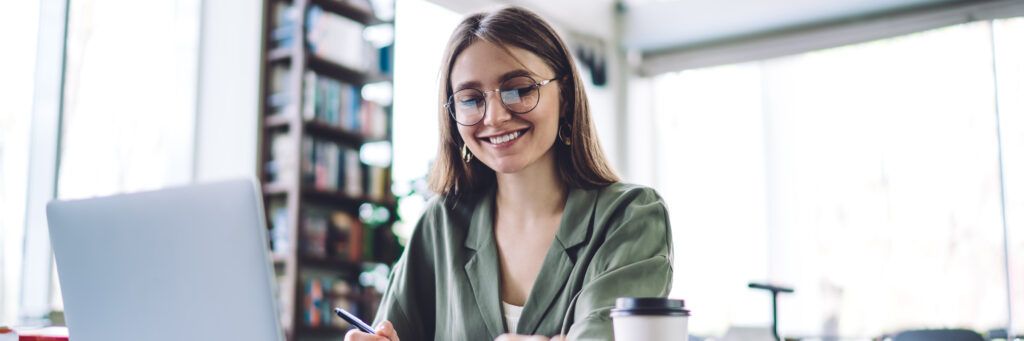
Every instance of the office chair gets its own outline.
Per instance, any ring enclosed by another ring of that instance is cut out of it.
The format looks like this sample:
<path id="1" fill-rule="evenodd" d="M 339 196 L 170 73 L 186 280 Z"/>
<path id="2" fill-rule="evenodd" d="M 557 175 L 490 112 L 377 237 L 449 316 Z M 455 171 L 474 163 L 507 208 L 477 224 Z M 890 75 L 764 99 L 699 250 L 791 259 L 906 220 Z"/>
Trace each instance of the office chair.
<path id="1" fill-rule="evenodd" d="M 981 335 L 973 331 L 964 329 L 937 329 L 935 330 L 912 330 L 900 332 L 893 336 L 892 341 L 985 341 Z"/>

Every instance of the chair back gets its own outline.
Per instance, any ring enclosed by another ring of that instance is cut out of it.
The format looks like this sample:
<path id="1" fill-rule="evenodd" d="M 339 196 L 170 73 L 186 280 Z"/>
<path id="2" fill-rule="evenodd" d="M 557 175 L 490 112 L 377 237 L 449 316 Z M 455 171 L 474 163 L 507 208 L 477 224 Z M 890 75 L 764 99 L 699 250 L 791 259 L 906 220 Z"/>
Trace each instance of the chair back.
<path id="1" fill-rule="evenodd" d="M 913 330 L 900 332 L 893 337 L 891 341 L 986 341 L 981 335 L 973 331 L 964 329 L 938 329 L 936 330 Z"/>

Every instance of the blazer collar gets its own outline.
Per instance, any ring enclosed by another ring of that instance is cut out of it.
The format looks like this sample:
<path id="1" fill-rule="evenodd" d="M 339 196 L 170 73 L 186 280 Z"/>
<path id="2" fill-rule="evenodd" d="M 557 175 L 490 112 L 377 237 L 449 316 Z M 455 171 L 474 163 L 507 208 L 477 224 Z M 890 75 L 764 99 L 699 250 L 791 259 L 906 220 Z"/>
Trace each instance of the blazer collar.
<path id="1" fill-rule="evenodd" d="M 464 245 L 468 248 L 475 251 L 468 259 L 464 267 L 483 321 L 490 335 L 490 340 L 505 332 L 500 305 L 500 273 L 497 250 L 493 235 L 493 207 L 494 199 L 493 190 L 478 197 L 469 222 L 469 229 Z"/>
<path id="2" fill-rule="evenodd" d="M 582 243 L 586 240 L 590 227 L 590 223 L 596 206 L 595 206 L 599 190 L 595 189 L 591 190 L 587 190 L 576 188 L 570 188 L 566 204 L 564 208 L 559 230 L 557 232 L 556 237 L 563 249 L 567 250 Z"/>
<path id="3" fill-rule="evenodd" d="M 550 310 L 561 292 L 575 264 L 568 250 L 585 242 L 589 231 L 599 190 L 570 189 L 556 237 L 550 248 L 524 308 L 524 314 L 519 323 L 518 332 L 530 334 L 535 333 L 541 322 L 550 314 Z M 493 234 L 494 200 L 494 188 L 479 197 L 472 214 L 466 239 L 464 243 L 465 247 L 476 251 L 464 265 L 484 322 L 493 338 L 505 332 L 500 305 L 500 274 L 496 244 Z"/>

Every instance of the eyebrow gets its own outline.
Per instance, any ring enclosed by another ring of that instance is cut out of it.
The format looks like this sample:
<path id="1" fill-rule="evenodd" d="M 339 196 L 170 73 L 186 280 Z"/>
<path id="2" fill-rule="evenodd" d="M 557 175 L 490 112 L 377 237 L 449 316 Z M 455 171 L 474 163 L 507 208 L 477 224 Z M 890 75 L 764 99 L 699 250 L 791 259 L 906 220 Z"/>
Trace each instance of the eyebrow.
<path id="1" fill-rule="evenodd" d="M 531 76 L 534 74 L 528 70 L 522 69 L 516 69 L 502 74 L 499 78 L 499 83 L 500 83 L 512 78 L 522 76 Z M 469 81 L 458 84 L 453 91 L 454 92 L 469 88 L 479 88 L 482 84 L 478 81 Z"/>

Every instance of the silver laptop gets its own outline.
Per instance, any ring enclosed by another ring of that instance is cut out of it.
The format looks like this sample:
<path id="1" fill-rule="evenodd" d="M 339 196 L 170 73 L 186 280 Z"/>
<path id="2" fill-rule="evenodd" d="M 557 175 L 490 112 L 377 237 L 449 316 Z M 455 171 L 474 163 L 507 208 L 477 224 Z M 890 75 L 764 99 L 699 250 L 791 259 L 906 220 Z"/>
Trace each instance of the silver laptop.
<path id="1" fill-rule="evenodd" d="M 51 241 L 55 255 L 70 338 L 76 341 L 115 340 L 283 340 L 274 295 L 273 271 L 268 252 L 267 231 L 263 217 L 260 195 L 254 180 L 237 180 L 84 200 L 55 201 L 48 204 L 47 211 Z"/>

